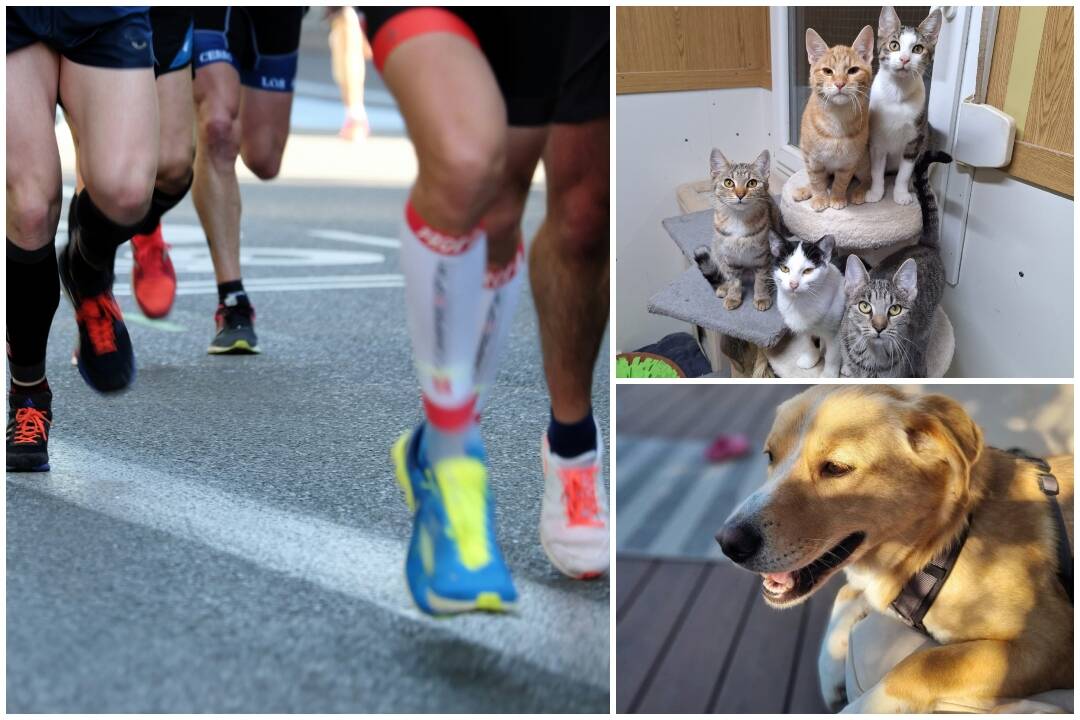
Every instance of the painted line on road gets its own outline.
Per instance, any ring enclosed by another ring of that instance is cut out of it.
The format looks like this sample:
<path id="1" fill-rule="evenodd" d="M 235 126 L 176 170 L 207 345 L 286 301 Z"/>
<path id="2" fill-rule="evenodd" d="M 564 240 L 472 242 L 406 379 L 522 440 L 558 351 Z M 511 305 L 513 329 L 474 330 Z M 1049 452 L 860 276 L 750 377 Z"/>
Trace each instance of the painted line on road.
<path id="1" fill-rule="evenodd" d="M 317 229 L 306 232 L 311 237 L 322 239 L 326 239 L 387 248 L 400 248 L 400 240 L 391 238 L 386 238 L 362 234 L 348 231 L 321 229 Z"/>
<path id="2" fill-rule="evenodd" d="M 168 321 L 148 318 L 140 313 L 128 313 L 124 315 L 125 320 L 140 325 L 154 329 L 169 332 L 185 332 L 187 328 L 179 324 Z"/>
<path id="3" fill-rule="evenodd" d="M 45 494 L 116 519 L 161 531 L 242 559 L 271 571 L 284 573 L 377 606 L 417 624 L 453 634 L 469 644 L 528 662 L 549 672 L 605 689 L 609 679 L 609 607 L 536 582 L 517 578 L 515 582 L 521 595 L 518 612 L 504 616 L 469 615 L 436 621 L 413 608 L 407 594 L 403 572 L 406 538 L 392 538 L 263 504 L 251 498 L 227 493 L 188 479 L 131 463 L 123 462 L 55 438 L 50 438 L 51 473 L 21 476 L 8 473 L 8 483 Z M 378 468 L 379 474 L 390 475 L 389 466 Z M 406 512 L 403 502 L 395 511 Z"/>
<path id="4" fill-rule="evenodd" d="M 328 290 L 398 288 L 404 287 L 403 275 L 357 275 L 353 276 L 305 276 L 293 278 L 266 278 L 244 279 L 245 287 L 248 291 L 271 292 L 323 291 Z M 217 286 L 214 281 L 181 279 L 176 292 L 177 296 L 200 295 L 217 295 Z M 117 283 L 112 291 L 118 296 L 132 296 L 132 290 L 129 284 Z"/>

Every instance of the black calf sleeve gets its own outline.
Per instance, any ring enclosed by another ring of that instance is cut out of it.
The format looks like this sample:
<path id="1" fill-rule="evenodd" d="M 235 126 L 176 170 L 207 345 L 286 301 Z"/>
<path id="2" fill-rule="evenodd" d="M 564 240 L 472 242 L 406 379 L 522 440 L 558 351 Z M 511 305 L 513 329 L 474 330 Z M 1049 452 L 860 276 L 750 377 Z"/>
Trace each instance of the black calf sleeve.
<path id="1" fill-rule="evenodd" d="M 59 303 L 60 289 L 54 241 L 35 251 L 24 251 L 8 239 L 6 272 L 7 292 L 7 309 L 6 313 L 9 366 L 12 377 L 17 382 L 24 384 L 36 382 L 45 375 L 45 363 L 47 342 L 52 320 Z"/>
<path id="2" fill-rule="evenodd" d="M 117 248 L 137 233 L 137 226 L 122 226 L 109 219 L 93 202 L 85 188 L 73 198 L 72 203 L 79 231 L 76 241 L 76 246 L 85 260 L 96 269 L 111 271 Z"/>
<path id="3" fill-rule="evenodd" d="M 173 195 L 167 194 L 155 188 L 152 195 L 150 210 L 147 215 L 137 226 L 137 234 L 149 234 L 155 229 L 164 214 L 178 204 L 185 197 L 193 182 L 193 172 L 183 190 L 177 194 Z"/>

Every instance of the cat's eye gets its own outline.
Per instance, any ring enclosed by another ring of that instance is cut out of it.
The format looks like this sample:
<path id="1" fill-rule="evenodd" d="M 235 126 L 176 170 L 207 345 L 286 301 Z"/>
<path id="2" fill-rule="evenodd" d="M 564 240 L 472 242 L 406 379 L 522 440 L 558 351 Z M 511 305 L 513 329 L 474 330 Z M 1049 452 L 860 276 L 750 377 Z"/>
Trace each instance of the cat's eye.
<path id="1" fill-rule="evenodd" d="M 750 179 L 747 183 L 747 187 L 749 188 L 753 188 L 757 186 L 758 185 L 758 181 L 754 179 Z"/>
<path id="2" fill-rule="evenodd" d="M 895 316 L 899 314 L 902 309 L 900 305 L 895 304 L 889 307 L 888 314 L 891 316 Z"/>
<path id="3" fill-rule="evenodd" d="M 821 467 L 821 474 L 826 477 L 840 477 L 849 473 L 854 469 L 852 467 L 844 464 L 832 461 L 825 461 Z"/>
<path id="4" fill-rule="evenodd" d="M 859 67 L 850 67 L 847 71 L 849 75 L 853 75 L 857 73 L 859 69 L 857 68 Z"/>
<path id="5" fill-rule="evenodd" d="M 780 265 L 779 268 L 782 273 L 786 274 L 789 272 L 789 268 L 785 265 Z"/>
<path id="6" fill-rule="evenodd" d="M 813 270 L 813 268 L 808 268 L 804 269 L 802 274 L 805 275 L 806 275 L 810 274 Z"/>
<path id="7" fill-rule="evenodd" d="M 912 47 L 912 52 L 917 53 L 922 53 L 924 50 L 924 46 L 920 44 L 917 44 Z"/>
<path id="8" fill-rule="evenodd" d="M 891 41 L 889 45 L 889 49 L 893 51 L 896 51 L 900 49 L 900 45 L 897 41 L 893 40 L 895 41 Z"/>
<path id="9" fill-rule="evenodd" d="M 826 67 L 821 70 L 825 73 L 824 74 L 832 76 L 833 72 L 831 68 Z"/>
<path id="10" fill-rule="evenodd" d="M 732 179 L 729 178 L 724 180 L 724 186 L 728 188 L 732 188 L 736 185 L 735 184 Z"/>
<path id="11" fill-rule="evenodd" d="M 858 304 L 859 311 L 865 314 L 870 314 L 872 309 L 871 305 L 865 301 L 860 301 Z"/>

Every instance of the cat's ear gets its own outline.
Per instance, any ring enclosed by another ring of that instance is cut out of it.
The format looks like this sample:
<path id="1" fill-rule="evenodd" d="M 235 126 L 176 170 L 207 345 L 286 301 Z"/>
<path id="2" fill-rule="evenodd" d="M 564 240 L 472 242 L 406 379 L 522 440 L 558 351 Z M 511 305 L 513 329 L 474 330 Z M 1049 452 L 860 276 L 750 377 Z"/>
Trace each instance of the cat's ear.
<path id="1" fill-rule="evenodd" d="M 917 266 L 914 258 L 909 258 L 903 262 L 892 278 L 892 282 L 903 300 L 909 304 L 915 300 L 917 293 Z"/>
<path id="2" fill-rule="evenodd" d="M 783 256 L 787 242 L 778 235 L 770 231 L 769 236 L 770 248 L 772 256 L 778 259 Z"/>
<path id="3" fill-rule="evenodd" d="M 846 262 L 845 277 L 845 286 L 846 290 L 849 295 L 859 292 L 867 283 L 869 278 L 865 267 L 859 258 L 853 253 L 849 255 Z"/>
<path id="4" fill-rule="evenodd" d="M 767 149 L 761 152 L 754 161 L 753 164 L 756 171 L 767 181 L 769 176 L 770 162 L 770 155 Z"/>
<path id="5" fill-rule="evenodd" d="M 880 38 L 886 39 L 896 32 L 900 29 L 900 19 L 892 6 L 883 6 L 879 17 L 878 34 Z"/>
<path id="6" fill-rule="evenodd" d="M 940 9 L 935 9 L 922 21 L 918 27 L 918 32 L 932 45 L 936 45 L 939 33 L 942 23 L 942 17 Z"/>
<path id="7" fill-rule="evenodd" d="M 835 241 L 834 236 L 827 234 L 818 239 L 816 244 L 823 257 L 823 263 L 826 264 L 831 262 L 832 254 L 835 247 Z"/>
<path id="8" fill-rule="evenodd" d="M 720 150 L 714 148 L 711 153 L 710 158 L 710 164 L 711 174 L 714 178 L 719 175 L 728 172 L 730 168 L 730 163 Z"/>
<path id="9" fill-rule="evenodd" d="M 852 49 L 856 52 L 865 63 L 872 64 L 874 49 L 874 33 L 873 29 L 870 25 L 866 25 L 860 32 L 852 45 Z"/>
<path id="10" fill-rule="evenodd" d="M 828 47 L 818 33 L 811 28 L 807 28 L 805 36 L 806 40 L 806 47 L 808 58 L 810 65 L 814 65 L 823 57 L 828 50 Z"/>

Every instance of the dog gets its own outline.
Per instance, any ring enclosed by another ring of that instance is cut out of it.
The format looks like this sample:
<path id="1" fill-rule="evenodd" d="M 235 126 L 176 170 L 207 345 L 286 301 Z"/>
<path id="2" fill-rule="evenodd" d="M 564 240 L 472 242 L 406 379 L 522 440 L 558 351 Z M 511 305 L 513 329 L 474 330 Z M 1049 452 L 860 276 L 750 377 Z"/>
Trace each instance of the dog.
<path id="1" fill-rule="evenodd" d="M 956 401 L 941 395 L 912 396 L 889 387 L 824 385 L 809 389 L 780 405 L 764 448 L 769 460 L 767 482 L 736 509 L 716 536 L 724 553 L 744 569 L 761 574 L 763 599 L 774 608 L 790 607 L 804 601 L 841 570 L 848 581 L 838 594 L 819 664 L 823 694 L 833 707 L 844 704 L 844 660 L 850 626 L 869 610 L 896 616 L 890 606 L 907 581 L 968 528 L 968 534 L 952 570 L 922 622 L 926 632 L 942 645 L 916 651 L 899 663 L 845 711 L 860 712 L 927 712 L 940 700 L 1022 698 L 1046 690 L 1073 687 L 1073 631 L 1071 599 L 1058 577 L 1058 525 L 1038 479 L 1037 465 L 984 444 L 982 431 Z M 1072 535 L 1073 456 L 1047 459 L 1061 489 L 1057 498 Z"/>

